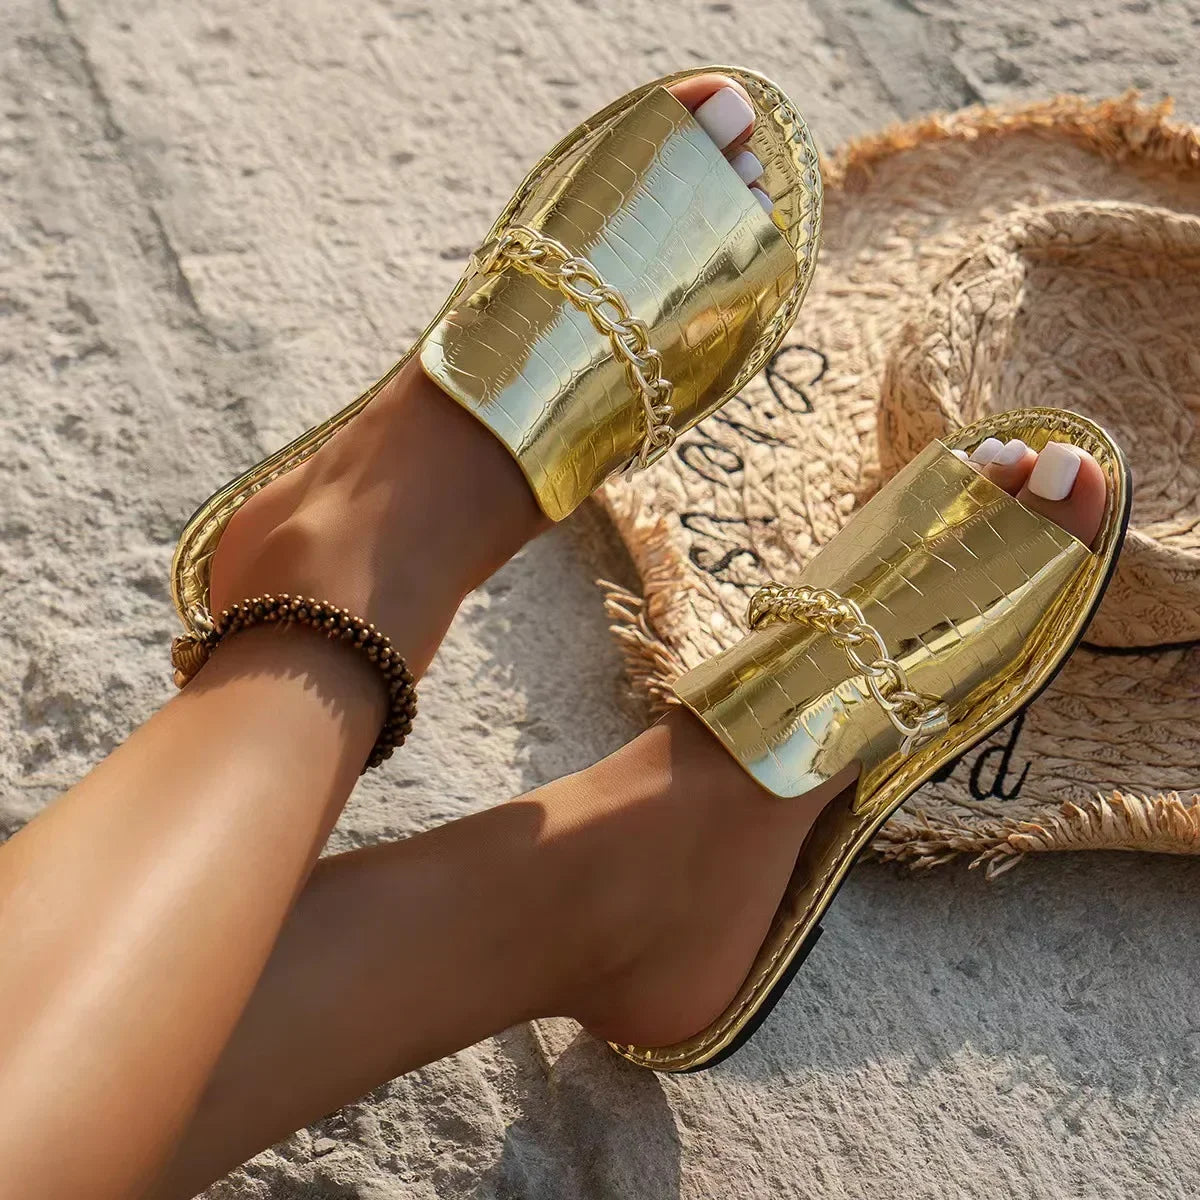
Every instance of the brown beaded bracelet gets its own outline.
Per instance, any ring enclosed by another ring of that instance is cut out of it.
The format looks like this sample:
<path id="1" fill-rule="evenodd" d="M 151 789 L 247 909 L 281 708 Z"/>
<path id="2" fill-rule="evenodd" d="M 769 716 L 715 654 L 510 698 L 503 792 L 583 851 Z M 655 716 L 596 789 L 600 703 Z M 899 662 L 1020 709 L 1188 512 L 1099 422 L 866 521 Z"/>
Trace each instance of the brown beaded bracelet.
<path id="1" fill-rule="evenodd" d="M 173 654 L 180 686 L 190 678 L 217 645 L 230 635 L 258 625 L 284 623 L 305 626 L 331 639 L 344 642 L 363 653 L 382 672 L 389 699 L 389 711 L 362 772 L 383 763 L 403 743 L 410 732 L 417 709 L 417 699 L 414 679 L 403 657 L 392 647 L 391 640 L 369 623 L 332 604 L 284 593 L 277 596 L 268 594 L 233 604 L 211 620 L 211 625 L 201 635 L 178 639 Z"/>

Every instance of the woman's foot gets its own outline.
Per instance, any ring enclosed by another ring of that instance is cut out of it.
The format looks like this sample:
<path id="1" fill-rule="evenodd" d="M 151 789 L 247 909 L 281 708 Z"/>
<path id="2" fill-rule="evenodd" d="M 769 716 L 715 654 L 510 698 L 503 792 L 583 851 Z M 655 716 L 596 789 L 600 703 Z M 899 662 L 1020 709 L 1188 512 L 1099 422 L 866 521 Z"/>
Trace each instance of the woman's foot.
<path id="1" fill-rule="evenodd" d="M 212 565 L 211 597 L 214 610 L 262 592 L 289 592 L 331 601 L 373 621 L 393 639 L 417 675 L 427 667 L 462 599 L 547 525 L 514 459 L 486 429 L 426 377 L 411 359 L 360 415 L 307 461 L 253 495 L 229 522 Z M 694 76 L 671 89 L 730 160 L 732 166 L 769 211 L 770 199 L 757 185 L 763 165 L 743 147 L 753 128 L 753 109 L 743 89 L 722 75 Z"/>
<path id="2" fill-rule="evenodd" d="M 1065 442 L 1052 442 L 1038 455 L 1017 438 L 1005 442 L 988 437 L 970 452 L 955 452 L 982 474 L 1029 508 L 1057 524 L 1089 547 L 1097 535 L 1102 520 L 1106 495 L 1106 483 L 1100 467 L 1090 454 Z"/>
<path id="3" fill-rule="evenodd" d="M 805 795 L 786 801 L 762 790 L 697 719 L 681 710 L 579 779 L 604 871 L 603 899 L 584 903 L 587 927 L 580 930 L 579 945 L 600 947 L 577 965 L 578 987 L 565 999 L 566 1010 L 599 1036 L 620 1043 L 648 1046 L 673 1044 L 703 1030 L 721 1013 L 741 985 L 763 941 L 792 872 L 799 849 L 822 808 L 854 780 L 854 769 Z M 1065 444 L 1052 444 L 1039 456 L 1019 442 L 988 442 L 973 450 L 972 465 L 1022 502 L 1089 544 L 1097 536 L 1107 494 L 1103 473 L 1091 455 Z"/>

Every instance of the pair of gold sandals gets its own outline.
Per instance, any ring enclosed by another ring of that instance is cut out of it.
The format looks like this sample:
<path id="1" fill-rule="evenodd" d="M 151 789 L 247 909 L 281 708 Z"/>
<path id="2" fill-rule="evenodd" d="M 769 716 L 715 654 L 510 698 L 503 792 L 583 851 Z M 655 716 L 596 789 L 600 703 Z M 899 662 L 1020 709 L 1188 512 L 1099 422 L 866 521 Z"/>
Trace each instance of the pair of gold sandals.
<path id="1" fill-rule="evenodd" d="M 355 417 L 413 353 L 427 374 L 507 445 L 547 515 L 562 520 L 615 471 L 654 463 L 680 434 L 725 403 L 766 363 L 792 323 L 814 269 L 820 233 L 821 185 L 815 148 L 801 115 L 773 83 L 747 69 L 713 67 L 674 74 L 623 96 L 567 136 L 529 173 L 430 327 L 387 376 L 353 403 L 213 495 L 188 522 L 173 561 L 173 596 L 186 630 L 174 653 L 193 670 L 210 624 L 208 589 L 211 558 L 228 520 L 249 495 L 303 460 Z M 792 880 L 752 969 L 727 1010 L 706 1029 L 676 1046 L 613 1046 L 628 1061 L 658 1070 L 685 1071 L 711 1066 L 739 1048 L 774 1005 L 820 933 L 820 919 L 855 859 L 887 817 L 937 771 L 1011 718 L 1043 689 L 1081 638 L 1113 571 L 1127 525 L 1130 485 L 1123 454 L 1105 431 L 1083 417 L 1062 410 L 1032 409 L 996 414 L 931 445 L 869 501 L 790 586 L 767 585 L 752 600 L 745 640 L 677 680 L 676 693 L 760 785 L 783 798 L 797 796 L 858 762 L 858 780 L 824 810 L 799 855 Z M 1101 531 L 1091 549 L 990 483 L 952 451 L 969 451 L 986 437 L 1020 438 L 1035 451 L 1060 438 L 1090 451 L 1106 474 L 1108 498 Z M 762 185 L 775 204 L 769 215 L 668 86 L 713 70 L 743 85 L 757 114 L 749 147 L 764 166 Z"/>

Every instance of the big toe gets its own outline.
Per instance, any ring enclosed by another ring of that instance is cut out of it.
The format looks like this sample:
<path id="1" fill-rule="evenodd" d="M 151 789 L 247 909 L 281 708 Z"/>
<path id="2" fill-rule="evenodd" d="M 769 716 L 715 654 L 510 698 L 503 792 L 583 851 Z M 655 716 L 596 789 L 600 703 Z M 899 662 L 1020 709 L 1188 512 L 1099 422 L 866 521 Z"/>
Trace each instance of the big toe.
<path id="1" fill-rule="evenodd" d="M 1027 507 L 1059 525 L 1089 547 L 1100 530 L 1106 500 L 1107 484 L 1101 468 L 1090 453 L 1067 442 L 1051 442 L 1038 454 L 1017 438 L 1004 443 L 995 438 L 985 438 L 971 453 L 956 449 L 957 455 Z"/>
<path id="2" fill-rule="evenodd" d="M 1038 455 L 1024 487 L 1016 494 L 1021 503 L 1062 527 L 1086 545 L 1091 545 L 1100 530 L 1107 494 L 1107 483 L 1102 470 L 1094 458 L 1085 450 L 1066 442 L 1050 442 Z"/>
<path id="3" fill-rule="evenodd" d="M 693 115 L 720 151 L 725 153 L 731 166 L 769 214 L 773 208 L 773 202 L 762 186 L 763 165 L 756 155 L 744 147 L 754 128 L 755 110 L 743 86 L 723 75 L 710 73 L 695 76 L 672 85 L 669 90 Z"/>

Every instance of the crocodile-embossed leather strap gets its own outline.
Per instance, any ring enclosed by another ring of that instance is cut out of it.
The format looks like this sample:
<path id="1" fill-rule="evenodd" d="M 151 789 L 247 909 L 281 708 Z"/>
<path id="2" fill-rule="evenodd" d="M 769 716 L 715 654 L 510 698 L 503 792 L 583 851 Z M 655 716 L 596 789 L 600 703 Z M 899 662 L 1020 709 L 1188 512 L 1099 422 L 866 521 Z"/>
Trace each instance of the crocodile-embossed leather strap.
<path id="1" fill-rule="evenodd" d="M 1090 552 L 1069 533 L 1014 500 L 935 441 L 871 499 L 802 572 L 796 585 L 849 598 L 902 669 L 911 692 L 944 700 L 950 720 L 1016 665 L 1020 656 L 1039 653 L 1038 629 L 1048 608 Z M 868 673 L 855 667 L 830 631 L 817 625 L 786 622 L 759 627 L 735 646 L 679 678 L 674 689 L 762 785 L 779 796 L 799 796 L 857 761 L 861 766 L 859 793 L 870 795 L 881 772 L 893 769 L 906 752 L 903 738 L 869 688 Z"/>
<path id="2" fill-rule="evenodd" d="M 751 598 L 746 619 L 750 629 L 760 629 L 777 622 L 804 623 L 828 635 L 844 653 L 851 669 L 861 674 L 866 687 L 902 739 L 901 752 L 907 755 L 948 726 L 947 704 L 914 691 L 903 665 L 891 655 L 880 632 L 867 621 L 858 603 L 827 588 L 816 588 L 809 585 L 787 586 L 772 582 L 759 588 Z"/>
<path id="3" fill-rule="evenodd" d="M 674 433 L 684 431 L 723 402 L 780 306 L 793 295 L 799 272 L 796 252 L 693 117 L 665 88 L 656 87 L 600 125 L 546 170 L 507 221 L 507 228 L 524 227 L 590 264 L 640 323 L 672 388 L 669 423 Z M 626 360 L 614 353 L 607 337 L 577 304 L 528 273 L 509 270 L 476 275 L 453 308 L 432 328 L 420 350 L 425 372 L 487 425 L 516 456 L 546 514 L 560 520 L 614 472 L 640 454 L 648 431 L 641 397 L 630 388 Z"/>
<path id="4" fill-rule="evenodd" d="M 652 348 L 645 324 L 633 316 L 628 303 L 618 290 L 607 284 L 589 261 L 571 253 L 564 245 L 520 225 L 506 230 L 476 256 L 476 266 L 481 275 L 508 268 L 526 272 L 546 286 L 558 290 L 587 315 L 598 332 L 608 338 L 614 358 L 623 363 L 632 393 L 641 400 L 644 422 L 642 442 L 628 465 L 644 468 L 674 444 L 671 399 L 673 385 L 662 375 L 662 356 Z"/>

